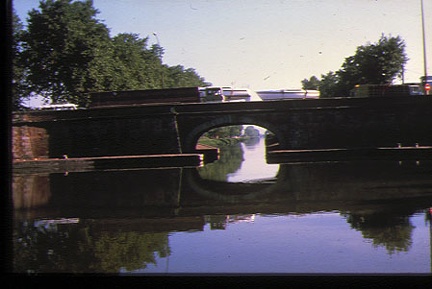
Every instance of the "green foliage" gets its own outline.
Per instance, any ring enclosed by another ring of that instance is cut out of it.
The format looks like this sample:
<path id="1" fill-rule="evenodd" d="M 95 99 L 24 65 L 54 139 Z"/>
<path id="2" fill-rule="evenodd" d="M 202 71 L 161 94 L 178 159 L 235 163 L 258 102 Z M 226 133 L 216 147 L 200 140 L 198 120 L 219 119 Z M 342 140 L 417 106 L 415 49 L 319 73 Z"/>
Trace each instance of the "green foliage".
<path id="1" fill-rule="evenodd" d="M 204 80 L 191 68 L 186 69 L 181 65 L 170 67 L 162 63 L 163 48 L 158 45 L 147 46 L 148 38 L 140 39 L 137 34 L 129 33 L 122 33 L 110 38 L 109 29 L 95 16 L 99 13 L 93 6 L 93 1 L 89 0 L 76 1 L 70 0 L 41 0 L 39 10 L 35 9 L 29 12 L 27 29 L 25 31 L 16 14 L 14 18 L 14 68 L 16 72 L 14 76 L 14 100 L 16 106 L 32 93 L 41 95 L 53 102 L 60 102 L 65 101 L 85 106 L 88 101 L 88 92 L 139 89 L 149 89 L 200 86 L 205 84 Z"/>
<path id="2" fill-rule="evenodd" d="M 65 100 L 77 103 L 79 98 L 88 90 L 88 84 L 94 81 L 89 75 L 89 71 L 94 59 L 106 46 L 109 39 L 109 30 L 95 18 L 97 11 L 92 6 L 92 1 L 73 2 L 69 0 L 62 0 L 56 1 L 48 0 L 40 2 L 40 11 L 33 9 L 29 14 L 27 31 L 23 32 L 24 49 L 21 56 L 27 60 L 26 65 L 30 71 L 27 78 L 35 92 L 49 98 L 54 102 Z"/>
<path id="3" fill-rule="evenodd" d="M 161 257 L 169 256 L 170 252 L 167 233 L 152 233 L 130 232 L 101 232 L 97 237 L 92 244 L 93 253 L 96 261 L 93 270 L 96 272 L 105 272 L 109 273 L 118 272 L 123 267 L 129 271 L 146 268 L 148 264 L 156 264 L 156 253 Z"/>
<path id="4" fill-rule="evenodd" d="M 14 231 L 14 253 L 13 268 L 14 272 L 23 273 L 29 272 L 38 273 L 117 273 L 123 268 L 130 271 L 146 268 L 147 264 L 155 264 L 157 256 L 161 258 L 168 257 L 171 253 L 168 241 L 168 232 L 155 233 L 115 228 L 103 230 L 96 230 L 92 227 L 94 222 L 82 222 L 78 224 L 44 227 L 37 227 L 27 221 L 15 224 Z"/>
<path id="5" fill-rule="evenodd" d="M 241 138 L 220 138 L 214 139 L 216 138 L 211 138 L 204 136 L 202 136 L 198 141 L 198 143 L 211 146 L 220 148 L 220 147 L 236 145 L 244 140 Z"/>
<path id="6" fill-rule="evenodd" d="M 344 215 L 352 228 L 361 232 L 364 238 L 371 239 L 374 247 L 384 246 L 390 255 L 396 252 L 407 252 L 412 245 L 412 234 L 414 227 L 409 221 L 409 217 L 392 215 L 391 213 L 385 214 L 353 214 L 355 213 L 347 214 L 345 213 Z"/>
<path id="7" fill-rule="evenodd" d="M 199 76 L 194 69 L 190 68 L 186 69 L 180 65 L 165 68 L 166 75 L 164 78 L 164 82 L 163 87 L 166 88 L 184 87 L 193 86 L 204 86 L 205 82 L 204 78 Z"/>
<path id="8" fill-rule="evenodd" d="M 113 45 L 113 58 L 116 64 L 115 69 L 117 74 L 114 80 L 115 82 L 111 85 L 110 89 L 115 90 L 140 89 L 149 89 L 158 87 L 158 77 L 153 76 L 152 69 L 156 68 L 155 62 L 160 66 L 160 61 L 157 56 L 147 49 L 147 39 L 140 39 L 137 34 L 119 34 L 112 39 Z"/>
<path id="9" fill-rule="evenodd" d="M 318 90 L 320 83 L 319 79 L 315 76 L 311 76 L 309 80 L 305 78 L 301 83 L 302 83 L 302 88 L 305 90 Z"/>
<path id="10" fill-rule="evenodd" d="M 329 97 L 334 97 L 339 95 L 338 88 L 338 76 L 333 72 L 331 71 L 324 75 L 321 76 L 321 80 L 319 86 L 320 95 L 322 96 Z"/>
<path id="11" fill-rule="evenodd" d="M 243 126 L 242 125 L 239 125 L 235 126 L 226 126 L 213 129 L 205 133 L 204 136 L 211 138 L 225 138 L 236 137 L 241 136 L 243 128 Z"/>
<path id="12" fill-rule="evenodd" d="M 201 177 L 205 179 L 217 181 L 227 181 L 227 175 L 233 173 L 240 169 L 242 163 L 244 159 L 243 155 L 243 151 L 242 147 L 240 143 L 239 144 L 226 146 L 221 147 L 219 160 L 201 167 L 197 168 L 198 171 Z"/>
<path id="13" fill-rule="evenodd" d="M 12 76 L 12 106 L 14 110 L 20 109 L 22 101 L 26 99 L 26 97 L 19 97 L 22 96 L 27 96 L 29 93 L 28 88 L 29 86 L 26 80 L 26 67 L 23 63 L 19 56 L 22 50 L 23 25 L 15 11 L 13 11 L 12 20 L 13 37 L 12 44 L 12 53 L 13 57 L 12 62 L 13 67 Z"/>
<path id="14" fill-rule="evenodd" d="M 344 96 L 349 96 L 349 92 L 357 84 L 381 84 L 390 83 L 403 72 L 404 66 L 408 59 L 405 53 L 405 42 L 399 36 L 395 37 L 389 37 L 382 35 L 378 42 L 357 47 L 355 55 L 346 58 L 340 69 L 336 72 L 330 72 L 325 75 L 322 75 L 322 79 L 318 83 L 321 96 L 325 97 Z M 304 80 L 302 82 L 303 86 L 310 84 L 315 76 L 311 76 L 310 81 Z"/>

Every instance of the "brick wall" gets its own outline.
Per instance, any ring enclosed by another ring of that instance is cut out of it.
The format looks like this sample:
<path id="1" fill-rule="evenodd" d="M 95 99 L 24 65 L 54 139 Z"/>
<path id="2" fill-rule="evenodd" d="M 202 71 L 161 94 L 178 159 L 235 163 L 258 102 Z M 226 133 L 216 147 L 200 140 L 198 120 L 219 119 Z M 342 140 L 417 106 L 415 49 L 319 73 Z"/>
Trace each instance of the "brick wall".
<path id="1" fill-rule="evenodd" d="M 12 126 L 12 155 L 14 160 L 22 160 L 40 158 L 48 158 L 49 154 L 49 138 L 46 129 L 37 127 L 32 127 L 24 125 L 25 126 Z"/>

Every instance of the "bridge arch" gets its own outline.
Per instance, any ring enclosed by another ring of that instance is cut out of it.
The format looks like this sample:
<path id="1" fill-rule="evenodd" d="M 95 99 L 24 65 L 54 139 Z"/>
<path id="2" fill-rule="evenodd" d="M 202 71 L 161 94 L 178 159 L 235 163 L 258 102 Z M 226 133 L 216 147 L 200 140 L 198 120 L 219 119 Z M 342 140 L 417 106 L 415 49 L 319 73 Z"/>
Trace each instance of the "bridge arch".
<path id="1" fill-rule="evenodd" d="M 263 119 L 245 116 L 228 115 L 224 115 L 201 123 L 188 132 L 186 132 L 181 141 L 182 145 L 183 152 L 193 152 L 198 141 L 201 136 L 206 132 L 212 129 L 225 126 L 240 125 L 253 125 L 262 127 L 274 133 L 277 139 L 283 147 L 285 143 L 284 135 L 277 126 Z"/>

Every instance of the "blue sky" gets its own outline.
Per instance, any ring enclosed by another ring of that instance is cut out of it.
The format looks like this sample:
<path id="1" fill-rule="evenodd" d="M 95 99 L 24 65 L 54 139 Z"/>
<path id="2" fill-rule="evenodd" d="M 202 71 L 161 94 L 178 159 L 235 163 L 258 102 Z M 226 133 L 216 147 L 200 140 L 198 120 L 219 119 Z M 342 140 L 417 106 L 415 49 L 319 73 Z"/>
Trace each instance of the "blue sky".
<path id="1" fill-rule="evenodd" d="M 378 41 L 382 33 L 393 36 L 400 36 L 406 41 L 406 52 L 409 60 L 406 66 L 405 82 L 417 82 L 423 74 L 423 48 L 421 18 L 421 0 L 163 0 L 94 0 L 94 7 L 99 10 L 98 19 L 103 20 L 113 36 L 119 33 L 137 33 L 141 38 L 148 37 L 150 46 L 158 41 L 165 50 L 163 61 L 169 65 L 182 65 L 187 68 L 194 68 L 199 75 L 215 85 L 229 85 L 255 89 L 278 88 L 300 88 L 302 79 L 315 75 L 319 77 L 327 72 L 339 70 L 346 57 L 354 55 L 357 46 Z M 432 0 L 424 0 L 427 48 L 428 74 L 432 74 Z M 13 5 L 21 20 L 25 21 L 28 11 L 39 6 L 39 0 L 14 0 Z"/>

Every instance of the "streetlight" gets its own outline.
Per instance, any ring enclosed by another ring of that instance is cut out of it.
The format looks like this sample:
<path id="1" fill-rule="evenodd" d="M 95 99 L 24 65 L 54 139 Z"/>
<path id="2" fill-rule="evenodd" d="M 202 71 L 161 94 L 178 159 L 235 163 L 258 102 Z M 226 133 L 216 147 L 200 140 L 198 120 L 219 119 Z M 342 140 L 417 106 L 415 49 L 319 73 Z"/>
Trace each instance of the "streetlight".
<path id="1" fill-rule="evenodd" d="M 158 37 L 156 32 L 153 32 L 153 34 L 155 37 L 157 41 L 157 45 L 160 46 L 159 38 Z"/>
<path id="2" fill-rule="evenodd" d="M 160 45 L 160 42 L 158 36 L 156 32 L 153 32 L 153 34 L 155 37 L 157 41 L 157 45 L 156 54 L 159 58 L 161 61 L 162 68 L 161 73 L 161 85 L 163 89 L 164 87 L 164 68 L 162 62 L 162 49 Z"/>
<path id="3" fill-rule="evenodd" d="M 160 42 L 158 36 L 156 32 L 151 33 L 155 36 L 157 43 L 156 55 L 162 60 L 162 49 L 160 45 Z"/>

